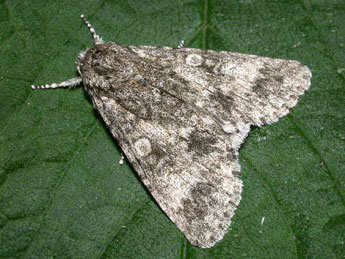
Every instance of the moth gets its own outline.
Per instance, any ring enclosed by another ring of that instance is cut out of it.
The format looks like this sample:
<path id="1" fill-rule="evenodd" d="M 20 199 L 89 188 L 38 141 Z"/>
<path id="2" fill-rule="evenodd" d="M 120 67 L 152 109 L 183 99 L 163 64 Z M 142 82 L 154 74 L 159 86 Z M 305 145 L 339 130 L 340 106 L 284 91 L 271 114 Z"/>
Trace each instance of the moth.
<path id="1" fill-rule="evenodd" d="M 297 104 L 299 98 L 310 86 L 312 76 L 310 70 L 296 61 L 270 58 L 238 53 L 200 49 L 145 46 L 125 46 L 115 42 L 104 42 L 83 15 L 81 17 L 89 29 L 94 41 L 93 47 L 79 53 L 75 63 L 80 76 L 63 82 L 37 86 L 33 85 L 32 89 L 45 88 L 74 87 L 82 83 L 85 89 L 90 96 L 94 107 L 100 114 L 136 172 L 161 208 L 192 244 L 204 248 L 212 247 L 222 239 L 241 200 L 242 184 L 238 159 L 238 150 L 249 132 L 251 125 L 259 126 L 275 122 Z"/>

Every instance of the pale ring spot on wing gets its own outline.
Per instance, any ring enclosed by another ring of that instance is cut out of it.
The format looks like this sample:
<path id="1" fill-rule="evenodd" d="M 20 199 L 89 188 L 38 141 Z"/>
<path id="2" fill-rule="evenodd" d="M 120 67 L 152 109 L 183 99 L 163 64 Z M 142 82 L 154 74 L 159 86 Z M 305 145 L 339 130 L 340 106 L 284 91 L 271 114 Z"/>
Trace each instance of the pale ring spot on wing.
<path id="1" fill-rule="evenodd" d="M 138 139 L 134 144 L 134 146 L 138 156 L 140 157 L 144 157 L 148 155 L 151 151 L 152 150 L 150 141 L 146 138 L 140 138 L 142 139 Z"/>
<path id="2" fill-rule="evenodd" d="M 191 54 L 186 57 L 186 61 L 187 65 L 193 66 L 195 67 L 200 66 L 203 62 L 203 57 L 197 54 Z"/>

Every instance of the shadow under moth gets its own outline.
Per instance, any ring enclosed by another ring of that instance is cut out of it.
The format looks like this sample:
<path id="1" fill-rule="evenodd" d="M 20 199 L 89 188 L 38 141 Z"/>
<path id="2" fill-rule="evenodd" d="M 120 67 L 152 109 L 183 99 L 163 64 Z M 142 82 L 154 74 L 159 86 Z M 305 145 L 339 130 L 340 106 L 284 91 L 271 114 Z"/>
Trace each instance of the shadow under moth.
<path id="1" fill-rule="evenodd" d="M 299 95 L 303 94 L 310 86 L 312 76 L 310 70 L 296 61 L 270 58 L 230 52 L 178 47 L 126 46 L 113 42 L 104 42 L 82 14 L 82 18 L 92 34 L 94 47 L 80 52 L 76 60 L 76 66 L 80 76 L 63 82 L 37 86 L 32 85 L 32 89 L 45 88 L 74 87 L 82 83 L 93 103 L 94 107 L 100 114 L 136 172 L 161 208 L 192 244 L 204 248 L 212 247 L 222 239 L 241 200 L 242 184 L 238 159 L 238 150 L 249 132 L 251 125 L 260 126 L 275 122 L 297 104 Z"/>

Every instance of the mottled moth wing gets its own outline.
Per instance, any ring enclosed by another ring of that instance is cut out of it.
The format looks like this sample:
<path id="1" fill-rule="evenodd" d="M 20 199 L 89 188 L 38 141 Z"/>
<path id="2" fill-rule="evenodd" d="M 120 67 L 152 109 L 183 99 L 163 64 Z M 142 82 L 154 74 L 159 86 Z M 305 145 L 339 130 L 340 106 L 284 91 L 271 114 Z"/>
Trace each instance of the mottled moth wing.
<path id="1" fill-rule="evenodd" d="M 250 130 L 250 125 L 261 125 L 275 121 L 289 111 L 297 102 L 298 98 L 310 85 L 311 74 L 308 68 L 295 61 L 275 59 L 237 53 L 197 49 L 142 46 L 124 46 L 111 42 L 97 45 L 86 52 L 80 71 L 84 85 L 91 97 L 94 104 L 134 168 L 159 205 L 192 244 L 202 247 L 211 247 L 224 236 L 241 198 L 242 184 L 239 173 L 238 150 Z"/>
<path id="2" fill-rule="evenodd" d="M 183 48 L 177 51 L 173 48 L 165 47 L 139 46 L 130 47 L 141 59 L 160 64 L 168 64 L 161 69 L 172 70 L 179 75 L 170 81 L 179 81 L 179 88 L 173 83 L 163 85 L 165 89 L 185 100 L 189 100 L 212 115 L 217 122 L 225 126 L 224 130 L 234 130 L 244 124 L 250 124 L 259 126 L 277 121 L 281 117 L 287 114 L 291 108 L 297 104 L 299 95 L 301 95 L 309 88 L 312 75 L 308 67 L 301 65 L 298 61 L 292 60 L 275 59 L 246 54 L 222 51 Z M 240 124 L 236 128 L 236 123 Z"/>

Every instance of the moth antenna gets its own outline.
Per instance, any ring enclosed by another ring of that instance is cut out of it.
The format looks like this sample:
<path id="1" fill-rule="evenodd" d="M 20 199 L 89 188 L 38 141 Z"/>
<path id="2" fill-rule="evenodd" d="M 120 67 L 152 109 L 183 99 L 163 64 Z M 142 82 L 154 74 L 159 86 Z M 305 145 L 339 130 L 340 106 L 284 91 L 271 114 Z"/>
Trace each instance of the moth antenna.
<path id="1" fill-rule="evenodd" d="M 82 82 L 82 78 L 81 77 L 77 77 L 75 78 L 69 79 L 65 81 L 58 83 L 49 84 L 41 85 L 35 86 L 37 85 L 31 85 L 31 88 L 34 89 L 38 89 L 55 88 L 60 88 L 67 87 L 71 88 L 78 85 Z"/>
<path id="2" fill-rule="evenodd" d="M 104 42 L 102 38 L 98 35 L 96 34 L 95 30 L 85 17 L 83 14 L 80 16 L 89 29 L 94 40 L 94 45 L 101 44 L 105 43 Z"/>

